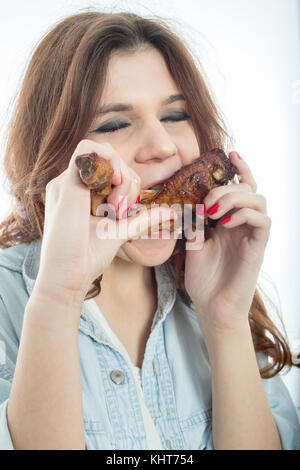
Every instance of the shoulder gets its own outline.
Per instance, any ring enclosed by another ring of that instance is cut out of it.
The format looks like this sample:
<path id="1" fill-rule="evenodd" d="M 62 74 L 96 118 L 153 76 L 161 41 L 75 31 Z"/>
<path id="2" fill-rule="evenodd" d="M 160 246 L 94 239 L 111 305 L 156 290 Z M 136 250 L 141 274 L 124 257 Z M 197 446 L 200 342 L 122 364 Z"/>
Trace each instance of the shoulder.
<path id="1" fill-rule="evenodd" d="M 5 359 L 5 363 L 0 363 L 0 374 L 1 378 L 11 380 L 13 376 L 13 372 L 16 361 L 21 334 L 25 308 L 28 298 L 28 294 L 23 277 L 23 267 L 30 244 L 20 244 L 9 248 L 0 250 L 0 345 Z"/>
<path id="2" fill-rule="evenodd" d="M 21 273 L 23 264 L 28 248 L 31 244 L 23 244 L 16 245 L 5 249 L 0 250 L 0 273 L 5 270 L 9 270 Z"/>
<path id="3" fill-rule="evenodd" d="M 0 297 L 5 301 L 6 298 L 16 294 L 16 289 L 20 289 L 20 283 L 24 285 L 23 277 L 22 274 L 24 262 L 30 244 L 20 244 L 15 246 L 4 249 L 0 251 Z"/>
<path id="4" fill-rule="evenodd" d="M 3 322 L 6 315 L 13 316 L 23 316 L 24 309 L 28 298 L 28 293 L 23 275 L 24 265 L 30 244 L 20 244 L 0 251 L 0 322 Z"/>

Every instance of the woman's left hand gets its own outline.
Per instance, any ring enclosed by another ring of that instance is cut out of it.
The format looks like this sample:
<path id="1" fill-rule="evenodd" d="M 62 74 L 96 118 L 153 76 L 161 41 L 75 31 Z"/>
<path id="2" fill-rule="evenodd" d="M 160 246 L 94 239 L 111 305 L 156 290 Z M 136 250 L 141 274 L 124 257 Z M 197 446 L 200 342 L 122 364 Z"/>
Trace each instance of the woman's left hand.
<path id="1" fill-rule="evenodd" d="M 206 212 L 211 219 L 221 219 L 213 230 L 211 238 L 207 239 L 199 250 L 187 250 L 185 266 L 185 287 L 195 307 L 200 325 L 205 331 L 238 331 L 241 325 L 248 323 L 248 316 L 255 291 L 258 276 L 263 260 L 265 249 L 269 236 L 271 221 L 266 212 L 266 199 L 261 195 L 256 193 L 257 186 L 248 165 L 239 156 L 236 152 L 232 152 L 228 155 L 232 163 L 237 167 L 241 180 L 240 184 L 234 183 L 212 189 L 203 201 L 206 207 Z"/>

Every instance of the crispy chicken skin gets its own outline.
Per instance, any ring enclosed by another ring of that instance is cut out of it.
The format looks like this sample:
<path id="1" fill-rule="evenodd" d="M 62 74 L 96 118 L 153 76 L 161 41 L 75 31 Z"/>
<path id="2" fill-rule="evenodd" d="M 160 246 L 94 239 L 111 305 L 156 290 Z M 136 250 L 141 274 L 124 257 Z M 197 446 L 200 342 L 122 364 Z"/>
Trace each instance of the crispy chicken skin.
<path id="1" fill-rule="evenodd" d="M 170 206 L 174 204 L 178 204 L 183 208 L 185 204 L 191 204 L 194 211 L 197 204 L 201 204 L 208 192 L 213 188 L 217 186 L 226 185 L 237 173 L 237 169 L 230 161 L 223 150 L 219 149 L 214 149 L 209 152 L 202 155 L 198 159 L 176 171 L 162 186 L 159 190 L 142 190 L 140 196 L 140 203 L 148 208 L 153 204 L 166 204 Z M 107 161 L 94 153 L 80 155 L 76 158 L 75 162 L 82 180 L 91 190 L 91 213 L 97 216 L 97 207 L 104 202 L 113 189 L 111 181 L 113 176 L 113 170 Z"/>
<path id="2" fill-rule="evenodd" d="M 183 208 L 185 204 L 191 204 L 194 211 L 197 204 L 201 204 L 208 192 L 214 187 L 227 184 L 234 176 L 237 172 L 236 168 L 230 161 L 222 150 L 216 148 L 210 152 L 205 154 L 195 161 L 190 164 L 185 166 L 180 169 L 163 184 L 162 188 L 157 191 L 152 197 L 143 198 L 143 193 L 142 191 L 140 203 L 149 206 L 153 203 L 158 204 L 167 204 L 170 206 L 173 204 L 180 204 Z"/>

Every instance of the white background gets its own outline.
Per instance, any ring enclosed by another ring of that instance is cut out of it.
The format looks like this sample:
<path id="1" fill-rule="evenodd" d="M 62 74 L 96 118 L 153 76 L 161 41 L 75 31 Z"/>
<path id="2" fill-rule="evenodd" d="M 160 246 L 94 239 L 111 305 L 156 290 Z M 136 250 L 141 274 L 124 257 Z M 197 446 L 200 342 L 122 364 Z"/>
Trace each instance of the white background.
<path id="1" fill-rule="evenodd" d="M 275 284 L 281 303 L 281 311 L 291 345 L 295 346 L 300 336 L 300 254 L 299 243 L 300 235 L 299 210 L 300 144 L 299 133 L 300 125 L 300 0 L 193 0 L 93 1 L 89 2 L 61 0 L 11 0 L 1 4 L 0 53 L 1 68 L 0 81 L 0 138 L 2 139 L 29 57 L 42 36 L 58 21 L 69 14 L 77 13 L 87 7 L 92 7 L 107 11 L 129 10 L 146 15 L 156 14 L 173 21 L 174 28 L 183 36 L 203 63 L 210 84 L 231 128 L 234 137 L 233 146 L 249 164 L 258 183 L 258 191 L 267 197 L 269 214 L 272 219 L 272 228 L 263 266 L 263 270 Z M 300 371 L 295 369 L 283 377 L 296 404 L 300 408 Z M 0 176 L 3 183 L 0 189 L 0 219 L 9 211 L 10 199 L 3 189 L 5 182 L 2 171 Z M 2 142 L 1 159 L 4 152 Z"/>

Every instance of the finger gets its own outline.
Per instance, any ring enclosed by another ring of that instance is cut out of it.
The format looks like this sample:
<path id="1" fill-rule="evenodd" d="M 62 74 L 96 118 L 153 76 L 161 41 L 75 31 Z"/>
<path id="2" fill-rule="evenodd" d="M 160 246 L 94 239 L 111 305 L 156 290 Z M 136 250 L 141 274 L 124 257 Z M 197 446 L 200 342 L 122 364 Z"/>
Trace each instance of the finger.
<path id="1" fill-rule="evenodd" d="M 78 170 L 76 166 L 75 161 L 77 156 L 91 153 L 95 152 L 101 157 L 107 160 L 113 169 L 114 173 L 112 180 L 113 184 L 117 185 L 121 183 L 120 156 L 113 148 L 110 144 L 106 143 L 102 143 L 100 144 L 86 139 L 79 142 L 70 160 L 67 170 L 66 175 L 70 182 L 76 185 L 82 186 L 83 184 L 80 178 Z"/>
<path id="2" fill-rule="evenodd" d="M 203 201 L 203 202 L 208 210 L 213 204 L 214 204 L 223 196 L 226 194 L 236 192 L 242 192 L 249 193 L 253 192 L 251 187 L 246 183 L 242 183 L 238 184 L 221 186 L 211 189 Z"/>
<path id="3" fill-rule="evenodd" d="M 124 218 L 127 214 L 131 206 L 139 202 L 138 197 L 140 193 L 141 184 L 141 180 L 138 174 L 135 172 L 123 162 L 121 162 L 122 180 L 122 184 L 114 188 L 111 194 L 107 197 L 107 202 L 114 205 L 116 209 L 118 218 Z"/>
<path id="4" fill-rule="evenodd" d="M 159 230 L 160 226 L 163 222 L 166 227 L 168 222 L 171 229 L 171 222 L 178 220 L 177 219 L 177 215 L 175 211 L 164 207 L 156 207 L 158 208 L 145 209 L 147 208 L 142 209 L 138 214 L 132 217 L 124 219 L 119 220 L 118 222 L 120 230 L 123 234 L 122 238 L 127 240 L 132 239 L 140 238 L 141 237 L 146 238 L 150 237 L 150 233 L 153 233 Z"/>
<path id="5" fill-rule="evenodd" d="M 221 223 L 224 228 L 229 229 L 237 227 L 241 225 L 246 224 L 254 228 L 253 233 L 254 238 L 258 241 L 263 243 L 263 247 L 267 243 L 269 236 L 271 225 L 271 219 L 266 215 L 252 209 L 248 208 L 242 208 L 231 215 L 223 219 Z"/>
<path id="6" fill-rule="evenodd" d="M 129 201 L 128 196 L 130 193 L 130 189 L 131 185 L 130 180 L 127 179 L 122 182 L 122 185 L 115 187 L 112 192 L 107 198 L 107 204 L 111 204 L 115 207 L 116 213 L 117 218 L 121 219 L 122 218 L 126 215 L 127 209 L 129 206 Z"/>
<path id="7" fill-rule="evenodd" d="M 248 165 L 240 156 L 236 151 L 233 151 L 229 153 L 229 158 L 232 164 L 233 164 L 237 167 L 239 176 L 240 176 L 240 182 L 248 184 L 251 188 L 254 193 L 255 192 L 257 191 L 257 186 L 256 182 Z"/>
<path id="8" fill-rule="evenodd" d="M 66 169 L 56 177 L 50 180 L 45 187 L 45 189 L 41 196 L 42 200 L 45 205 L 51 201 L 57 201 L 61 193 L 63 193 L 65 197 L 70 196 L 73 202 L 75 198 L 74 191 L 74 186 L 72 186 L 72 182 L 69 181 L 67 175 L 67 169 Z M 81 198 L 81 191 L 87 201 L 89 197 L 89 190 L 83 183 L 82 185 L 80 181 L 77 187 L 77 181 L 76 184 L 76 195 L 79 195 Z"/>
<path id="9" fill-rule="evenodd" d="M 207 214 L 210 218 L 214 219 L 218 219 L 224 216 L 228 212 L 234 209 L 245 208 L 249 208 L 257 211 L 261 213 L 266 215 L 267 211 L 266 199 L 262 195 L 251 192 L 229 192 L 216 201 L 212 206 L 207 209 Z"/>
<path id="10" fill-rule="evenodd" d="M 91 226 L 93 230 L 95 230 L 97 237 L 102 240 L 109 239 L 116 242 L 120 245 L 126 241 L 142 237 L 145 238 L 150 238 L 150 234 L 158 230 L 163 223 L 164 227 L 170 230 L 173 223 L 177 218 L 177 214 L 172 210 L 162 207 L 153 208 L 149 209 L 143 208 L 142 211 L 135 216 L 128 218 L 117 220 L 113 213 L 114 209 L 112 205 L 111 208 L 110 217 L 98 216 L 91 216 Z"/>

